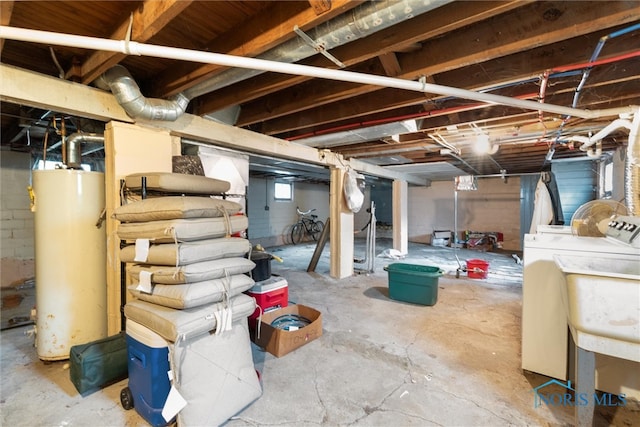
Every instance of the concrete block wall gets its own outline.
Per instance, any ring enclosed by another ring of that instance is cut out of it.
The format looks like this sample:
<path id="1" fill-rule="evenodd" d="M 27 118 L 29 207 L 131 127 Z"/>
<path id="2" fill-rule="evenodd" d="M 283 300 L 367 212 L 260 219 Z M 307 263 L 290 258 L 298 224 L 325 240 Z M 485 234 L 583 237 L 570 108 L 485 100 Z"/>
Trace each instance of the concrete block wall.
<path id="1" fill-rule="evenodd" d="M 503 248 L 509 250 L 517 250 L 521 249 L 520 234 L 520 179 L 516 177 L 510 177 L 506 183 L 500 178 L 489 178 L 479 179 L 477 191 L 459 193 L 458 213 L 460 230 L 485 231 L 496 231 L 504 234 Z"/>
<path id="2" fill-rule="evenodd" d="M 329 215 L 329 185 L 298 182 L 293 182 L 293 200 L 289 201 L 274 200 L 274 179 L 250 178 L 247 196 L 247 213 L 249 220 L 248 236 L 253 245 L 260 244 L 265 247 L 276 246 L 290 244 L 290 234 L 292 225 L 299 219 L 295 209 L 297 205 L 303 211 L 315 208 L 314 214 L 318 215 L 318 219 L 325 222 Z"/>
<path id="3" fill-rule="evenodd" d="M 409 186 L 408 191 L 408 233 L 410 241 L 429 244 L 434 230 L 453 230 L 454 226 L 453 181 L 441 182 L 434 182 L 428 187 L 421 187 Z"/>
<path id="4" fill-rule="evenodd" d="M 30 210 L 30 201 L 27 189 L 30 183 L 31 169 L 31 159 L 29 153 L 3 151 L 0 155 L 0 256 L 1 260 L 0 271 L 0 285 L 4 287 L 18 284 L 35 275 L 34 259 L 35 255 L 34 240 L 34 215 Z"/>
<path id="5" fill-rule="evenodd" d="M 267 247 L 289 244 L 291 227 L 297 220 L 295 208 L 299 205 L 302 210 L 315 209 L 319 219 L 325 222 L 329 215 L 329 185 L 294 182 L 294 196 L 292 201 L 274 201 L 274 180 L 250 178 L 247 201 L 249 222 L 249 238 L 253 244 L 260 244 Z M 503 248 L 509 250 L 520 250 L 519 230 L 520 226 L 520 179 L 510 177 L 506 184 L 499 178 L 480 179 L 477 192 L 458 192 L 458 230 L 489 231 L 503 232 L 504 236 Z M 409 241 L 430 243 L 433 230 L 454 230 L 454 202 L 453 181 L 433 182 L 430 187 L 409 187 L 408 217 Z M 364 226 L 368 220 L 366 209 L 370 205 L 371 193 L 368 189 L 365 193 L 365 204 L 359 213 L 354 215 L 354 229 Z"/>
<path id="6" fill-rule="evenodd" d="M 478 191 L 458 191 L 458 214 L 457 227 L 459 234 L 464 230 L 501 232 L 504 236 L 503 248 L 509 250 L 520 250 L 520 182 L 519 178 L 510 177 L 506 184 L 499 178 L 480 178 L 478 184 Z M 454 206 L 454 186 L 453 181 L 434 181 L 430 187 L 409 187 L 408 213 L 409 231 L 409 240 L 422 243 L 430 243 L 433 230 L 454 230 L 455 223 Z"/>

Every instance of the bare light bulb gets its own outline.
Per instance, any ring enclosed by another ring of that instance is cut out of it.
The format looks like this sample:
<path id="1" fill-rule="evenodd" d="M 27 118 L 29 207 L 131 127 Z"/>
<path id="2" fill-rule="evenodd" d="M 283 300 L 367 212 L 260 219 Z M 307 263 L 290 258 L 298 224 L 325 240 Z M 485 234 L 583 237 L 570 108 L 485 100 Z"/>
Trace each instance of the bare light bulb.
<path id="1" fill-rule="evenodd" d="M 474 151 L 478 154 L 484 154 L 488 153 L 491 149 L 491 144 L 490 144 L 488 135 L 484 134 L 479 134 L 478 138 L 474 147 Z"/>

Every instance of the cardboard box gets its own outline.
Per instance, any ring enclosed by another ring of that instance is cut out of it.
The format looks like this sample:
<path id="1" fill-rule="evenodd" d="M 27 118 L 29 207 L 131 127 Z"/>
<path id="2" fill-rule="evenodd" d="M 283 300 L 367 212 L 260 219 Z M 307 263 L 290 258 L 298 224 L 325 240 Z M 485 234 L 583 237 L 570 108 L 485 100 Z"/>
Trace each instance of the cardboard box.
<path id="1" fill-rule="evenodd" d="M 452 234 L 451 230 L 434 230 L 432 235 L 431 244 L 433 246 L 438 246 L 443 247 L 449 245 Z"/>
<path id="2" fill-rule="evenodd" d="M 310 307 L 299 304 L 295 304 L 263 314 L 259 330 L 259 337 L 257 330 L 252 336 L 255 343 L 277 357 L 281 357 L 313 340 L 318 339 L 322 334 L 322 313 Z M 291 315 L 300 316 L 310 321 L 311 323 L 297 330 L 286 330 L 275 327 L 270 324 L 276 320 L 281 318 L 287 315 Z"/>

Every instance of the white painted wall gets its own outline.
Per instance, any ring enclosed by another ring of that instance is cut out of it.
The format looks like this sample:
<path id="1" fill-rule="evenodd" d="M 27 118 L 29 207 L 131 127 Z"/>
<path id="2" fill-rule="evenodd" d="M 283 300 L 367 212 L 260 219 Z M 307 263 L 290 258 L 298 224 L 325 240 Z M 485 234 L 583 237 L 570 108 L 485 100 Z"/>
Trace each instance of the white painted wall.
<path id="1" fill-rule="evenodd" d="M 459 237 L 462 230 L 503 232 L 504 236 L 503 248 L 509 250 L 520 250 L 519 230 L 520 226 L 520 182 L 519 178 L 510 177 L 506 184 L 499 178 L 479 178 L 477 191 L 458 192 L 458 227 Z M 408 213 L 409 233 L 409 240 L 424 243 L 430 243 L 433 230 L 454 230 L 454 192 L 453 181 L 436 181 L 429 187 L 409 187 Z"/>
<path id="2" fill-rule="evenodd" d="M 293 201 L 276 201 L 274 197 L 274 179 L 250 178 L 247 196 L 247 212 L 249 220 L 249 226 L 248 230 L 249 240 L 254 244 L 260 244 L 265 247 L 276 246 L 290 243 L 291 226 L 299 219 L 296 213 L 296 205 L 303 211 L 315 208 L 314 214 L 318 215 L 318 219 L 325 222 L 329 215 L 329 185 L 293 182 Z"/>
<path id="3" fill-rule="evenodd" d="M 0 271 L 1 287 L 18 284 L 35 275 L 34 264 L 35 251 L 34 246 L 34 215 L 30 210 L 30 201 L 27 189 L 30 183 L 30 154 L 7 151 L 2 151 L 0 158 L 0 234 L 0 256 L 1 260 Z"/>
<path id="4" fill-rule="evenodd" d="M 409 240 L 421 243 L 430 243 L 432 234 L 434 230 L 454 230 L 454 212 L 453 181 L 439 181 L 433 183 L 428 187 L 418 187 L 410 186 L 408 190 L 409 195 L 408 200 L 408 212 Z"/>
<path id="5" fill-rule="evenodd" d="M 249 238 L 253 244 L 260 244 L 266 247 L 289 244 L 291 226 L 298 219 L 294 209 L 298 206 L 303 210 L 315 208 L 319 218 L 324 222 L 329 215 L 329 186 L 304 183 L 294 183 L 294 201 L 275 201 L 273 195 L 273 180 L 250 178 L 248 193 Z M 504 248 L 508 250 L 520 250 L 519 230 L 520 226 L 520 178 L 510 177 L 506 184 L 499 178 L 479 179 L 479 189 L 474 192 L 459 192 L 458 230 L 489 231 L 498 231 L 504 234 Z M 430 187 L 418 187 L 410 186 L 408 190 L 408 232 L 410 241 L 425 243 L 430 243 L 433 230 L 454 230 L 454 202 L 453 181 L 433 182 Z M 368 209 L 370 201 L 370 191 L 366 191 L 364 204 L 360 212 L 354 215 L 354 230 L 358 230 L 368 222 Z M 265 210 L 265 206 L 269 206 L 269 210 Z"/>

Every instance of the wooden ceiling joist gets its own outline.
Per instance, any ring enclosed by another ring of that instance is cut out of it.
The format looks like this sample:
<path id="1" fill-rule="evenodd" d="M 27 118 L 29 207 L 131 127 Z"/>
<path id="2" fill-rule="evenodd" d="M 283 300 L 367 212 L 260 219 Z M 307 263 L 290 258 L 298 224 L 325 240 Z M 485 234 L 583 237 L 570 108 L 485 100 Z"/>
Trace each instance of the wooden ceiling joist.
<path id="1" fill-rule="evenodd" d="M 482 64 L 483 74 L 472 77 L 484 79 L 484 81 L 466 83 L 462 88 L 477 88 L 486 87 L 488 77 L 504 69 L 504 62 L 497 61 L 501 66 L 491 67 L 490 60 L 519 53 L 524 45 L 544 46 L 567 37 L 567 32 L 571 32 L 575 44 L 583 47 L 585 43 L 577 37 L 597 30 L 606 24 L 624 24 L 631 18 L 627 13 L 629 5 L 612 10 L 612 14 L 604 16 L 601 12 L 596 21 L 587 25 L 580 20 L 596 15 L 596 5 L 586 6 L 571 2 L 559 2 L 570 6 L 564 5 L 568 18 L 559 23 L 553 22 L 553 27 L 540 23 L 540 12 L 519 9 L 508 14 L 497 16 L 493 20 L 476 24 L 477 28 L 470 32 L 480 34 L 494 34 L 496 27 L 501 29 L 500 38 L 478 44 L 463 40 L 437 39 L 418 52 L 402 56 L 400 61 L 403 72 L 400 78 L 413 79 L 422 75 L 434 75 L 439 84 L 447 85 L 446 80 L 442 80 L 437 76 L 462 65 Z M 343 99 L 342 88 L 349 93 L 350 98 L 355 96 L 353 85 L 348 83 L 324 82 L 316 86 L 314 93 L 306 99 L 306 108 L 299 99 L 294 109 L 298 113 L 285 115 L 277 112 L 287 112 L 286 99 L 294 99 L 285 92 L 280 94 L 279 99 L 284 100 L 277 111 L 270 110 L 258 102 L 244 108 L 237 125 L 243 126 L 260 121 L 268 121 L 263 127 L 263 132 L 273 135 L 299 128 L 301 123 L 320 123 L 336 120 L 328 117 L 314 119 L 313 110 L 334 100 Z M 537 69 L 532 68 L 532 64 L 523 53 L 523 60 L 512 59 L 509 63 L 519 63 L 528 68 L 525 74 L 528 78 L 536 71 L 540 73 L 546 69 L 572 62 L 583 62 L 590 52 L 560 64 L 561 56 Z M 544 27 L 523 38 L 518 29 L 509 24 L 514 20 L 521 25 Z M 358 95 L 379 91 L 383 88 L 372 86 L 360 86 Z M 348 116 L 344 108 L 330 108 L 331 112 L 342 117 Z M 585 49 L 565 49 L 566 56 Z M 388 99 L 385 95 L 373 94 L 371 98 L 384 99 Z M 514 80 L 516 70 L 510 70 L 509 78 Z M 458 49 L 450 49 L 451 43 L 462 46 Z M 640 3 L 635 6 L 636 11 L 640 17 Z M 579 9 L 569 13 L 569 7 Z M 596 46 L 598 40 L 596 37 L 592 45 Z M 295 115 L 304 115 L 304 121 Z M 367 100 L 362 104 L 371 105 Z M 546 58 L 540 54 L 539 59 Z"/>

